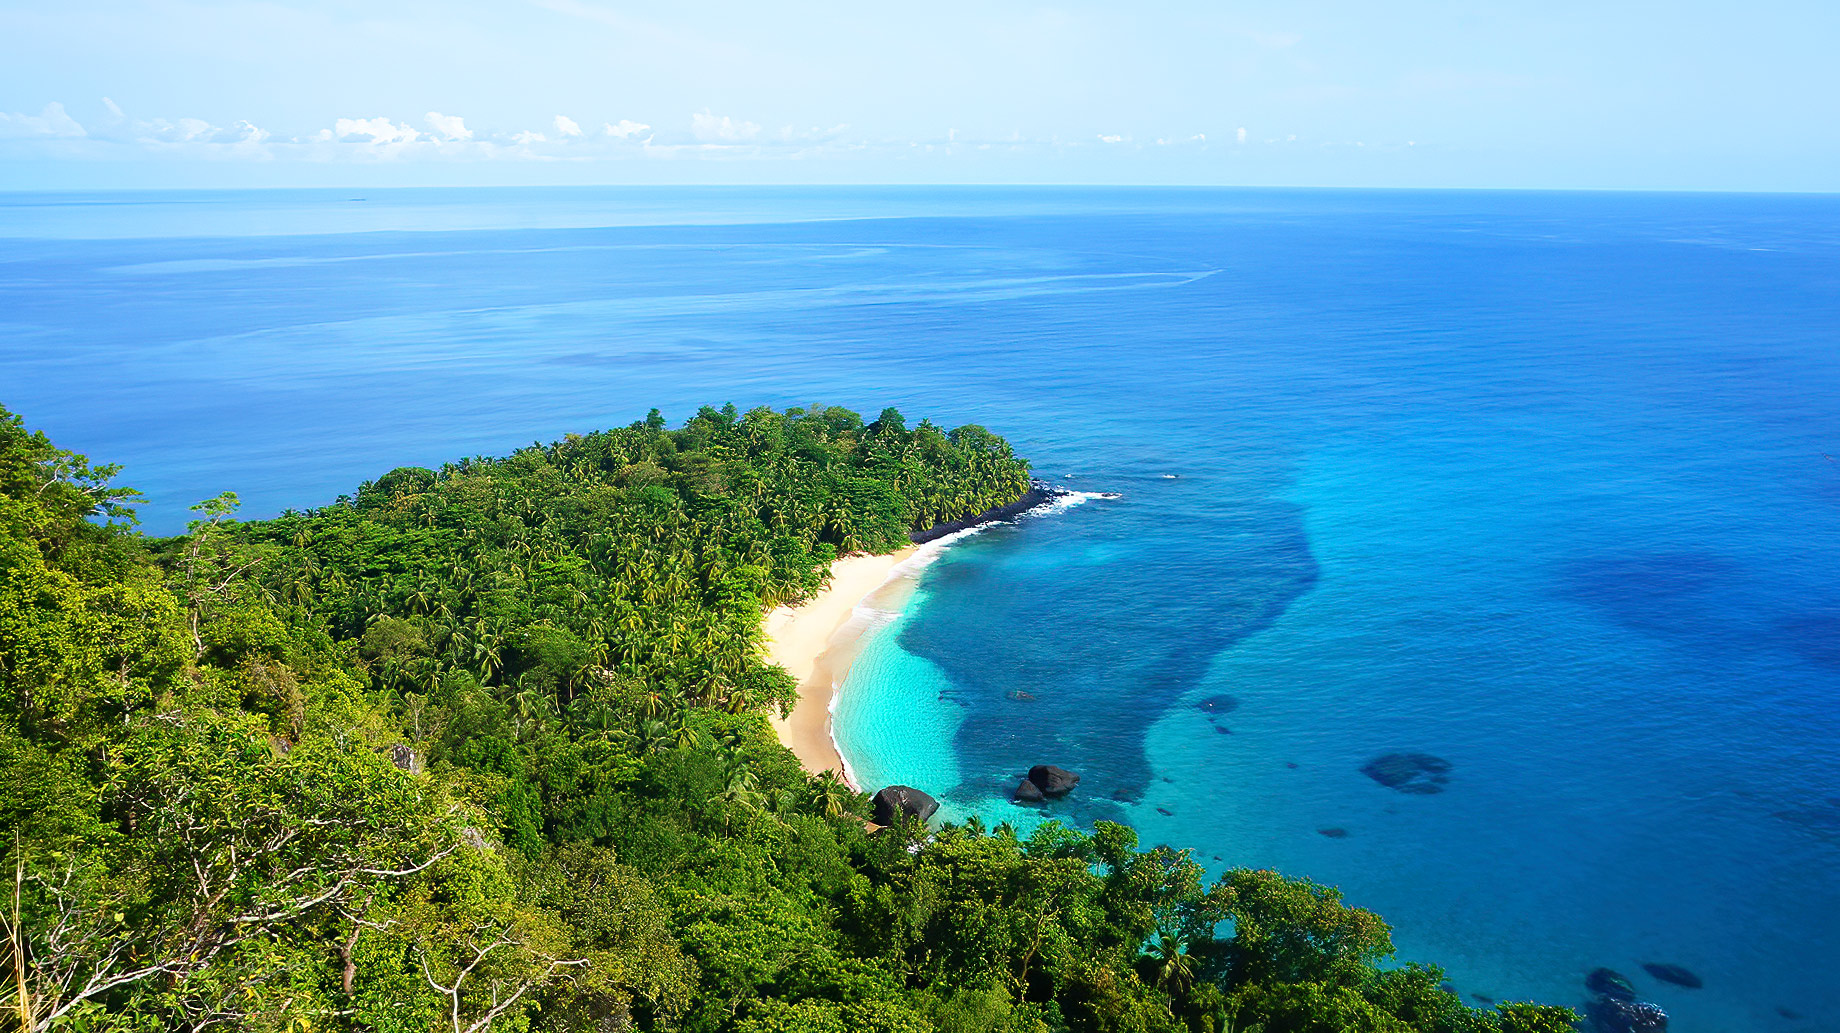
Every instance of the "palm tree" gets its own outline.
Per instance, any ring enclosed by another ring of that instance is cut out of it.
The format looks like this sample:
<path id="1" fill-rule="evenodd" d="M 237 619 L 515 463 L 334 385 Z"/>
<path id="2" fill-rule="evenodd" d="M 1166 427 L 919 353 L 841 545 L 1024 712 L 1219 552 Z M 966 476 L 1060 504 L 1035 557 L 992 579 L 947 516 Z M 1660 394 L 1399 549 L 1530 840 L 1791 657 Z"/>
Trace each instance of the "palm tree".
<path id="1" fill-rule="evenodd" d="M 1188 952 L 1189 945 L 1186 938 L 1177 933 L 1159 930 L 1155 938 L 1145 948 L 1152 961 L 1156 974 L 1156 984 L 1174 997 L 1184 994 L 1193 983 L 1195 972 L 1194 959 Z"/>
<path id="2" fill-rule="evenodd" d="M 837 818 L 848 812 L 850 803 L 855 794 L 834 772 L 827 770 L 816 777 L 812 782 L 814 803 L 826 817 Z"/>

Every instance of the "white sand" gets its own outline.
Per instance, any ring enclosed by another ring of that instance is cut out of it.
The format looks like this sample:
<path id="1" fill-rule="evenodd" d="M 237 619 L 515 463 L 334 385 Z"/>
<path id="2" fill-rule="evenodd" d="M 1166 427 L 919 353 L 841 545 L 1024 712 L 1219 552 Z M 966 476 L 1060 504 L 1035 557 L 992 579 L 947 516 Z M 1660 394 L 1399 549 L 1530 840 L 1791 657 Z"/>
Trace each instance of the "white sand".
<path id="1" fill-rule="evenodd" d="M 800 698 L 789 718 L 772 718 L 772 724 L 782 743 L 792 750 L 806 770 L 814 775 L 830 769 L 842 777 L 845 769 L 830 732 L 830 710 L 833 696 L 847 675 L 862 626 L 849 626 L 856 607 L 888 581 L 895 568 L 914 553 L 913 547 L 885 555 L 850 555 L 833 562 L 829 587 L 801 606 L 776 608 L 766 617 L 769 659 L 785 668 L 798 682 Z"/>

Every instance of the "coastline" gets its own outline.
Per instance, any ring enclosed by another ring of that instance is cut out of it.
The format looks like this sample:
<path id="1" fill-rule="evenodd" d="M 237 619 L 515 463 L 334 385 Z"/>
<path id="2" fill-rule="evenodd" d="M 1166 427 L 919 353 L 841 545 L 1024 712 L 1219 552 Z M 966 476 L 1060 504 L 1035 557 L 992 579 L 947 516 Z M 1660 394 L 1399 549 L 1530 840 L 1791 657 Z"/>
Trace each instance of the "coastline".
<path id="1" fill-rule="evenodd" d="M 769 659 L 787 670 L 799 684 L 799 700 L 788 717 L 770 716 L 770 722 L 782 744 L 793 752 L 809 775 L 832 770 L 848 782 L 848 772 L 831 733 L 831 712 L 836 692 L 848 672 L 867 621 L 855 619 L 859 607 L 897 577 L 899 567 L 919 550 L 911 547 L 885 555 L 845 555 L 832 563 L 830 584 L 813 598 L 796 607 L 777 607 L 767 615 L 765 626 Z"/>
<path id="2" fill-rule="evenodd" d="M 875 616 L 899 614 L 915 590 L 919 572 L 955 540 L 1022 516 L 1056 512 L 1095 498 L 1117 498 L 1115 494 L 1067 490 L 1036 481 L 1024 496 L 1012 503 L 912 534 L 914 545 L 885 555 L 854 554 L 832 561 L 830 584 L 812 599 L 796 607 L 776 607 L 765 619 L 768 659 L 789 671 L 798 685 L 799 699 L 788 717 L 768 717 L 780 742 L 793 752 L 808 775 L 833 771 L 854 789 L 861 790 L 840 751 L 831 725 L 838 695 L 867 634 L 880 623 Z"/>

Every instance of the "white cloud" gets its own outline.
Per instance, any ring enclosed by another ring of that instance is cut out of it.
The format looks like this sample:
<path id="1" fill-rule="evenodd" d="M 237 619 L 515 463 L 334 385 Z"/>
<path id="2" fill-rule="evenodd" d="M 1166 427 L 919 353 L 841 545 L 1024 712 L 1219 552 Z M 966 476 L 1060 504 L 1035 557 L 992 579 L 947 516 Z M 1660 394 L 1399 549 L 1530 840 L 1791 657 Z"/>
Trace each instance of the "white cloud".
<path id="1" fill-rule="evenodd" d="M 630 139 L 641 133 L 649 131 L 652 127 L 648 124 L 623 119 L 616 123 L 604 124 L 603 129 L 606 135 L 621 139 Z"/>
<path id="2" fill-rule="evenodd" d="M 759 135 L 760 126 L 750 121 L 737 121 L 729 116 L 713 116 L 707 108 L 701 112 L 692 114 L 692 133 L 699 141 L 729 143 L 751 140 Z"/>
<path id="3" fill-rule="evenodd" d="M 14 113 L 0 112 L 0 137 L 35 137 L 82 138 L 88 135 L 84 128 L 71 117 L 60 102 L 53 101 L 47 104 L 37 116 Z"/>
<path id="4" fill-rule="evenodd" d="M 539 132 L 525 130 L 512 135 L 513 142 L 522 146 L 547 142 L 547 137 Z"/>
<path id="5" fill-rule="evenodd" d="M 429 112 L 426 116 L 426 122 L 433 133 L 450 142 L 470 141 L 474 135 L 473 131 L 465 125 L 463 117 L 444 115 L 438 112 Z"/>
<path id="6" fill-rule="evenodd" d="M 1235 132 L 1236 142 L 1243 145 L 1247 142 L 1248 134 L 1248 130 L 1244 127 L 1238 127 Z"/>
<path id="7" fill-rule="evenodd" d="M 1097 138 L 1103 143 L 1110 144 L 1118 144 L 1125 140 L 1125 136 L 1114 134 L 1099 134 Z"/>
<path id="8" fill-rule="evenodd" d="M 102 102 L 114 118 L 119 119 L 123 119 L 126 117 L 124 111 L 110 98 L 104 95 Z"/>
<path id="9" fill-rule="evenodd" d="M 404 143 L 412 143 L 423 134 L 406 124 L 399 125 L 384 117 L 366 119 L 338 118 L 329 138 L 342 141 L 365 142 L 377 145 Z"/>
<path id="10" fill-rule="evenodd" d="M 584 135 L 580 125 L 567 116 L 558 114 L 553 118 L 553 124 L 556 130 L 561 136 L 571 138 L 578 138 Z"/>

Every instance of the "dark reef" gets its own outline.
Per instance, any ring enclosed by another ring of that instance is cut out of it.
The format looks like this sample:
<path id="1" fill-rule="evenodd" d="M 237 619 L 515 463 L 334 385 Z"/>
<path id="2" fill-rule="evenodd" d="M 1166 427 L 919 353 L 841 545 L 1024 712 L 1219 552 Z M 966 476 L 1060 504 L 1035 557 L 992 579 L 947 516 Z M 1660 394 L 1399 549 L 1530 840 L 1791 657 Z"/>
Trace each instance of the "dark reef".
<path id="1" fill-rule="evenodd" d="M 1632 983 L 1624 976 L 1614 970 L 1599 967 L 1589 974 L 1585 981 L 1586 988 L 1593 995 L 1631 1001 L 1635 1000 L 1635 991 Z"/>
<path id="2" fill-rule="evenodd" d="M 1381 785 L 1403 793 L 1424 795 L 1442 793 L 1453 765 L 1444 759 L 1428 754 L 1412 752 L 1389 753 L 1374 759 L 1361 768 L 1362 773 Z"/>
<path id="3" fill-rule="evenodd" d="M 1065 819 L 1084 826 L 1113 792 L 1138 794 L 1159 779 L 1144 751 L 1144 733 L 1172 708 L 1188 710 L 1210 692 L 1195 692 L 1220 652 L 1267 627 L 1315 583 L 1316 570 L 1296 506 L 1251 492 L 1217 508 L 1148 511 L 1100 503 L 1075 508 L 1066 516 L 993 527 L 975 547 L 978 562 L 941 562 L 928 569 L 930 591 L 978 601 L 972 606 L 926 606 L 910 611 L 900 631 L 900 648 L 938 666 L 966 707 L 954 743 L 962 771 L 1019 771 L 1047 756 L 1077 758 L 1079 769 L 1106 781 L 1102 791 L 1064 805 Z M 1224 534 L 1243 541 L 1247 559 L 1222 568 L 1218 542 Z M 1150 520 L 1158 526 L 1158 548 L 1148 555 L 1134 547 Z M 1039 697 L 1024 704 L 1005 695 L 1018 687 Z M 1005 539 L 1027 536 L 1029 550 L 1000 547 Z M 1010 780 L 993 794 L 1007 800 L 1016 782 Z M 1095 720 L 1105 721 L 1106 735 L 1092 735 Z M 1233 717 L 1202 711 L 1225 725 Z M 1224 747 L 1232 740 L 1224 734 L 1213 740 Z M 953 798 L 970 785 L 946 789 Z"/>
<path id="4" fill-rule="evenodd" d="M 1652 977 L 1659 981 L 1687 988 L 1698 989 L 1704 986 L 1702 979 L 1694 973 L 1679 965 L 1658 963 L 1645 963 L 1642 967 Z"/>
<path id="5" fill-rule="evenodd" d="M 1610 997 L 1600 997 L 1586 1006 L 1585 1010 L 1589 1029 L 1599 1033 L 1664 1033 L 1668 1027 L 1668 1017 L 1660 1007 L 1651 1003 L 1629 1001 Z"/>

